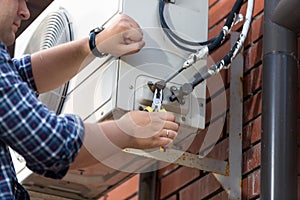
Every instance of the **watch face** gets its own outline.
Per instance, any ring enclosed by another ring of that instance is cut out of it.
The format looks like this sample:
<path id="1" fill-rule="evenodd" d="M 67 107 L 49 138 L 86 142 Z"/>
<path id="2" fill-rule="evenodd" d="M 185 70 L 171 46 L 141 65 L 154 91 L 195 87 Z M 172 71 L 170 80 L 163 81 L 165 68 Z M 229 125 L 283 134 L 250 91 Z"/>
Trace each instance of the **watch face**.
<path id="1" fill-rule="evenodd" d="M 103 29 L 98 27 L 93 30 L 91 31 L 93 31 L 97 34 L 101 32 Z"/>

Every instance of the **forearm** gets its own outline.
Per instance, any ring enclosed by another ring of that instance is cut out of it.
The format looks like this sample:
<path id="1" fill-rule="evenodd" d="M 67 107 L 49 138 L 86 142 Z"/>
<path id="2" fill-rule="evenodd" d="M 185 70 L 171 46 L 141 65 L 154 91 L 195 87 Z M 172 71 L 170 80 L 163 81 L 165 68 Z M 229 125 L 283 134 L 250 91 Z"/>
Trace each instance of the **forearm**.
<path id="1" fill-rule="evenodd" d="M 118 127 L 115 121 L 106 121 L 108 122 L 103 122 L 99 124 L 95 124 L 85 123 L 85 135 L 82 148 L 81 149 L 73 164 L 72 164 L 70 169 L 77 169 L 82 168 L 96 164 L 103 163 L 103 161 L 113 155 L 122 151 L 125 147 L 129 147 L 129 136 L 123 133 Z"/>
<path id="2" fill-rule="evenodd" d="M 89 45 L 88 37 L 65 44 L 33 54 L 31 60 L 33 74 L 37 88 L 40 93 L 56 88 L 71 79 L 75 75 L 94 58 L 94 57 L 90 50 Z M 96 47 L 101 53 L 108 53 L 113 56 L 119 57 L 119 56 L 138 52 L 145 44 L 143 40 L 143 34 L 136 22 L 129 17 L 124 15 L 117 15 L 107 26 L 101 33 L 97 34 L 95 39 Z"/>
<path id="3" fill-rule="evenodd" d="M 82 151 L 80 151 L 73 164 L 71 169 L 81 168 L 93 165 L 99 163 L 104 163 L 116 154 L 120 154 L 124 148 L 150 149 L 171 144 L 174 138 L 177 136 L 178 124 L 174 122 L 175 118 L 171 113 L 154 112 L 150 113 L 142 111 L 131 111 L 123 116 L 118 120 L 102 122 L 98 124 L 85 124 L 85 135 L 83 143 Z M 170 131 L 166 137 L 166 131 Z"/>
<path id="4" fill-rule="evenodd" d="M 88 44 L 88 38 L 83 39 L 64 44 L 45 50 L 36 53 L 32 55 L 31 60 L 33 74 L 37 88 L 40 93 L 48 91 L 56 88 L 60 86 L 69 80 L 74 76 L 85 66 L 91 61 L 94 57 L 90 55 L 90 52 Z"/>

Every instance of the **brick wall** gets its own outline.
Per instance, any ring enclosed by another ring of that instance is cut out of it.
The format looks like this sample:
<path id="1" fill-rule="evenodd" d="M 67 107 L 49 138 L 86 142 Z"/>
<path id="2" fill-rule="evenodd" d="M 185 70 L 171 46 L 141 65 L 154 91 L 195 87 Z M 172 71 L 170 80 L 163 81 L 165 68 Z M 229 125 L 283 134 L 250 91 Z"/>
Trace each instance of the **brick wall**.
<path id="1" fill-rule="evenodd" d="M 264 14 L 263 16 L 264 0 L 255 0 L 255 5 L 251 29 L 245 43 L 244 54 L 244 76 L 243 81 L 244 85 L 243 116 L 243 148 L 242 181 L 242 198 L 254 200 L 260 198 L 260 173 L 261 127 L 262 97 L 261 93 L 262 75 L 262 52 L 263 22 Z M 228 198 L 227 194 L 213 176 L 209 173 L 184 167 L 173 165 L 160 170 L 158 179 L 159 193 L 160 200 L 196 200 L 203 199 L 222 200 Z M 210 8 L 209 13 L 209 38 L 213 37 L 219 32 L 223 25 L 227 16 L 231 9 L 235 1 L 229 0 L 210 0 L 209 3 Z M 228 155 L 228 127 L 226 123 L 221 136 L 217 144 L 209 155 L 214 156 L 220 159 L 227 159 Z M 212 54 L 212 59 L 217 61 L 224 56 L 230 47 L 230 43 L 226 42 L 222 47 Z M 194 142 L 189 149 L 190 152 L 197 153 L 200 144 L 203 139 L 204 130 L 196 137 Z M 229 78 L 228 71 L 222 71 L 221 75 L 226 89 L 227 97 L 229 93 Z M 216 98 L 218 97 L 211 90 L 207 97 L 207 114 L 209 115 L 211 97 Z M 246 0 L 242 8 L 242 13 L 245 14 L 247 6 Z M 236 31 L 240 31 L 242 27 L 242 23 L 233 28 Z M 129 199 L 122 196 L 117 199 Z M 297 114 L 300 114 L 300 106 Z M 300 38 L 298 43 L 300 47 Z M 298 56 L 300 59 L 300 50 Z M 137 186 L 134 191 L 137 192 Z M 300 128 L 300 120 L 298 124 Z M 138 198 L 136 196 L 132 199 Z"/>
<path id="2" fill-rule="evenodd" d="M 261 127 L 261 84 L 262 62 L 262 44 L 263 22 L 263 9 L 264 5 L 262 0 L 256 0 L 253 16 L 253 20 L 249 34 L 245 44 L 244 55 L 244 98 L 243 133 L 243 162 L 242 171 L 243 175 L 242 186 L 242 193 L 243 199 L 258 199 L 260 192 L 260 149 Z M 161 175 L 159 180 L 161 189 L 160 198 L 164 200 L 169 200 L 178 199 L 183 200 L 187 199 L 191 200 L 208 199 L 220 200 L 228 198 L 227 194 L 222 188 L 219 182 L 209 173 L 204 172 L 177 166 L 174 170 L 160 170 Z M 227 0 L 210 0 L 209 21 L 209 38 L 215 36 L 220 30 L 235 1 Z M 228 155 L 228 126 L 225 124 L 222 135 L 217 144 L 209 155 L 221 159 L 227 159 Z M 229 41 L 212 54 L 212 60 L 217 61 L 221 59 L 228 51 L 230 47 Z M 222 76 L 227 96 L 229 93 L 229 78 L 228 71 L 223 71 Z M 242 27 L 242 22 L 232 30 L 240 31 Z M 247 2 L 245 2 L 242 8 L 242 13 L 245 14 L 247 6 Z M 197 142 L 194 143 L 190 150 L 194 152 L 197 148 Z M 209 94 L 208 99 L 212 96 L 217 97 L 213 94 Z M 209 115 L 209 101 L 207 107 Z M 201 139 L 196 138 L 196 140 L 201 141 Z"/>
<path id="3" fill-rule="evenodd" d="M 138 200 L 138 196 L 137 193 L 138 191 L 139 177 L 137 174 L 130 179 L 114 189 L 99 199 L 100 200 Z"/>

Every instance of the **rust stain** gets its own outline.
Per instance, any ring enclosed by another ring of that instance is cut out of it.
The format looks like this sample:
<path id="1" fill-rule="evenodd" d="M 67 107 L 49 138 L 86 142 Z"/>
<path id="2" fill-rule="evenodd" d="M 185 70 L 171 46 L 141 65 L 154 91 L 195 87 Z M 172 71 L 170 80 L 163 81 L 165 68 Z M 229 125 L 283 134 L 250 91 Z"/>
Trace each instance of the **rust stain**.
<path id="1" fill-rule="evenodd" d="M 228 176 L 229 176 L 230 172 L 230 167 L 228 163 L 226 166 L 226 170 L 225 175 Z"/>

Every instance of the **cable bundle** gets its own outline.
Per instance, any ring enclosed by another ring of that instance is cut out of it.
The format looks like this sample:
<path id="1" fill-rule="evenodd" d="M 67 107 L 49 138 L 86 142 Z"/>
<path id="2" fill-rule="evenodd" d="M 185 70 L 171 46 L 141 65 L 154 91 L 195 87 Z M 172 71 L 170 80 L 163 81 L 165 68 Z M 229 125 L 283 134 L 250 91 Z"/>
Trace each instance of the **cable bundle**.
<path id="1" fill-rule="evenodd" d="M 232 28 L 234 26 L 236 17 L 240 11 L 241 7 L 243 3 L 243 0 L 237 0 L 234 5 L 232 10 L 228 16 L 228 17 L 222 29 L 218 35 L 211 39 L 206 41 L 200 42 L 189 41 L 184 39 L 179 36 L 173 31 L 171 29 L 168 25 L 166 21 L 164 16 L 165 0 L 160 0 L 159 3 L 159 14 L 161 27 L 162 27 L 164 32 L 174 45 L 183 50 L 195 53 L 200 50 L 199 49 L 199 48 L 203 49 L 203 46 L 207 46 L 208 52 L 209 53 L 213 52 L 216 49 L 222 44 Z M 186 45 L 198 47 L 197 49 L 192 49 L 188 47 Z"/>
<path id="2" fill-rule="evenodd" d="M 159 8 L 160 22 L 163 29 L 168 38 L 178 47 L 184 50 L 192 52 L 192 53 L 184 63 L 181 69 L 180 69 L 174 74 L 169 77 L 166 82 L 170 81 L 173 78 L 180 73 L 185 69 L 189 67 L 195 63 L 199 60 L 202 59 L 222 45 L 227 36 L 230 32 L 235 23 L 243 3 L 243 0 L 237 0 L 234 5 L 232 10 L 228 16 L 224 25 L 222 29 L 218 35 L 211 39 L 207 41 L 201 42 L 194 42 L 185 40 L 174 33 L 167 24 L 163 15 L 165 4 L 165 0 L 160 0 L 159 4 Z M 214 65 L 210 67 L 207 71 L 202 73 L 198 72 L 198 73 L 194 75 L 194 80 L 190 83 L 186 83 L 178 89 L 172 91 L 173 94 L 170 98 L 171 102 L 176 100 L 182 102 L 181 100 L 184 96 L 189 94 L 193 89 L 195 87 L 210 77 L 220 72 L 224 68 L 228 68 L 231 64 L 234 59 L 241 50 L 244 44 L 246 38 L 249 31 L 251 22 L 254 4 L 254 0 L 248 0 L 248 5 L 245 19 L 244 23 L 243 28 L 239 37 L 229 52 L 218 62 Z M 184 45 L 196 46 L 201 47 L 195 50 L 188 48 Z"/>

